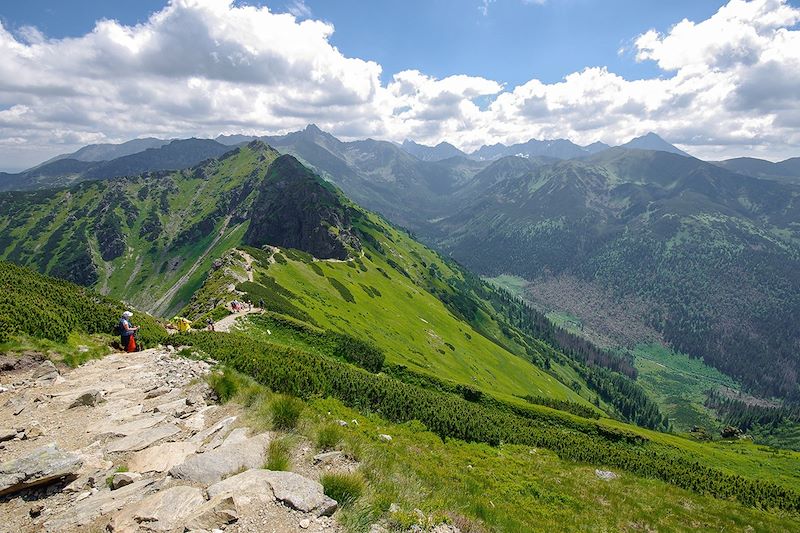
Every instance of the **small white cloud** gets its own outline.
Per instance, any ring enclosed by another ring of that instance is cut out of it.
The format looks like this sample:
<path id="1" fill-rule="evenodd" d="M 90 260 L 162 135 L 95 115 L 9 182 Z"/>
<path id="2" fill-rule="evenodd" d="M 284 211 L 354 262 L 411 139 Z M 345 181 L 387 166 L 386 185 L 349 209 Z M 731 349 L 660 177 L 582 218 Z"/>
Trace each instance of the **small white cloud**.
<path id="1" fill-rule="evenodd" d="M 312 14 L 311 9 L 307 6 L 303 0 L 293 0 L 291 4 L 287 8 L 288 12 L 295 16 L 297 18 L 309 18 Z"/>
<path id="2" fill-rule="evenodd" d="M 485 17 L 488 16 L 489 10 L 490 5 L 496 1 L 497 0 L 481 0 L 481 2 L 479 6 L 478 7 L 479 12 Z"/>

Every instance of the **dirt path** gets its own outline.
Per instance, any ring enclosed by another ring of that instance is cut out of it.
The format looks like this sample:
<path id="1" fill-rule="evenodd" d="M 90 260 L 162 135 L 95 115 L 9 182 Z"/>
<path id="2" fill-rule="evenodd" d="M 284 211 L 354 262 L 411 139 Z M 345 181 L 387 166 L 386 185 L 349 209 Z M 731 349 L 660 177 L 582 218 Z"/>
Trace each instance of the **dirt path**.
<path id="1" fill-rule="evenodd" d="M 234 327 L 238 319 L 254 313 L 262 313 L 262 308 L 254 307 L 250 310 L 246 309 L 240 312 L 231 314 L 214 323 L 215 331 L 230 332 L 231 328 Z"/>
<path id="2" fill-rule="evenodd" d="M 210 371 L 209 364 L 176 356 L 173 348 L 128 354 L 113 354 L 59 375 L 49 362 L 36 367 L 0 374 L 0 476 L 0 523 L 3 531 L 32 532 L 112 531 L 116 532 L 164 531 L 289 532 L 338 532 L 342 529 L 330 515 L 336 508 L 317 481 L 322 467 L 315 465 L 309 444 L 301 442 L 293 472 L 273 472 L 262 469 L 272 433 L 255 434 L 242 424 L 242 414 L 234 404 L 219 406 L 202 377 Z"/>

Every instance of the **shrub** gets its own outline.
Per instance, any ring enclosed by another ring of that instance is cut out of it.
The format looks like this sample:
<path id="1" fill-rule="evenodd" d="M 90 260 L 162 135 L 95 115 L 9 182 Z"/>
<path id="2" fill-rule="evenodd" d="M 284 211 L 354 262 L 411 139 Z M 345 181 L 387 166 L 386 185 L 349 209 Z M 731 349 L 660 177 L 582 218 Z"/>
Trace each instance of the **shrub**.
<path id="1" fill-rule="evenodd" d="M 341 282 L 334 278 L 327 278 L 330 283 L 339 293 L 342 298 L 346 301 L 350 303 L 355 303 L 355 298 L 346 286 L 344 286 Z"/>
<path id="2" fill-rule="evenodd" d="M 304 408 L 304 403 L 299 399 L 289 396 L 279 396 L 272 401 L 270 405 L 271 409 L 273 425 L 274 429 L 282 429 L 287 430 L 294 429 L 297 425 L 300 415 Z"/>
<path id="3" fill-rule="evenodd" d="M 292 446 L 288 438 L 284 437 L 273 439 L 269 444 L 267 456 L 267 460 L 264 467 L 268 470 L 277 471 L 288 471 L 290 466 L 290 454 Z"/>
<path id="4" fill-rule="evenodd" d="M 342 429 L 338 424 L 332 423 L 328 423 L 323 425 L 318 429 L 316 437 L 316 447 L 321 450 L 328 450 L 333 449 L 340 443 L 344 436 L 344 433 Z"/>
<path id="5" fill-rule="evenodd" d="M 223 372 L 216 372 L 211 374 L 206 378 L 209 385 L 216 394 L 221 403 L 225 403 L 232 399 L 237 393 L 239 389 L 239 380 L 232 370 L 226 368 Z"/>
<path id="6" fill-rule="evenodd" d="M 362 494 L 364 490 L 364 481 L 360 474 L 354 473 L 326 473 L 321 477 L 320 481 L 323 486 L 324 494 L 337 501 L 340 506 L 345 507 L 350 505 L 356 501 Z"/>

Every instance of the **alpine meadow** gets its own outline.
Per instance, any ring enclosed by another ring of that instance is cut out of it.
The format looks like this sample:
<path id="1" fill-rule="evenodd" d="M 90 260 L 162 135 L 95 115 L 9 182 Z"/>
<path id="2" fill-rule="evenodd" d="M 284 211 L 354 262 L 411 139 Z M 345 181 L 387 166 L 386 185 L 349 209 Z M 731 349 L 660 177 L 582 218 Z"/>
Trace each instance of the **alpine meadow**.
<path id="1" fill-rule="evenodd" d="M 159 0 L 141 3 L 39 1 L 0 7 L 0 372 L 0 520 L 9 531 L 439 533 L 571 531 L 800 531 L 800 92 L 800 5 L 794 0 L 718 0 L 702 3 L 444 0 L 440 2 L 334 3 L 317 0 Z"/>

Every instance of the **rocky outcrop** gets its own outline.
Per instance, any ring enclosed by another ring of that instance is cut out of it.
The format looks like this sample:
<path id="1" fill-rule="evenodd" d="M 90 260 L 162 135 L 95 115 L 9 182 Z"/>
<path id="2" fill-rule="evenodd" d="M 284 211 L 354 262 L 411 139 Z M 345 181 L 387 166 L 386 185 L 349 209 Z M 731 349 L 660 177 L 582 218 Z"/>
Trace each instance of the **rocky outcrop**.
<path id="1" fill-rule="evenodd" d="M 336 190 L 290 155 L 284 155 L 275 160 L 269 168 L 267 176 L 260 185 L 261 190 L 252 207 L 251 222 L 244 241 L 253 246 L 272 245 L 303 250 L 318 258 L 329 259 L 347 259 L 352 252 L 360 250 L 361 244 L 352 229 L 347 207 L 342 197 Z"/>
<path id="2" fill-rule="evenodd" d="M 174 478 L 205 484 L 211 484 L 244 469 L 258 468 L 264 464 L 264 455 L 269 443 L 270 438 L 268 434 L 262 434 L 244 441 L 221 446 L 208 452 L 191 456 L 183 463 L 171 469 L 170 473 Z"/>
<path id="3" fill-rule="evenodd" d="M 83 464 L 83 460 L 79 454 L 61 451 L 54 442 L 45 446 L 36 449 L 21 458 L 4 463 L 0 465 L 0 496 L 9 494 L 40 485 L 50 483 L 57 480 L 74 476 Z"/>

